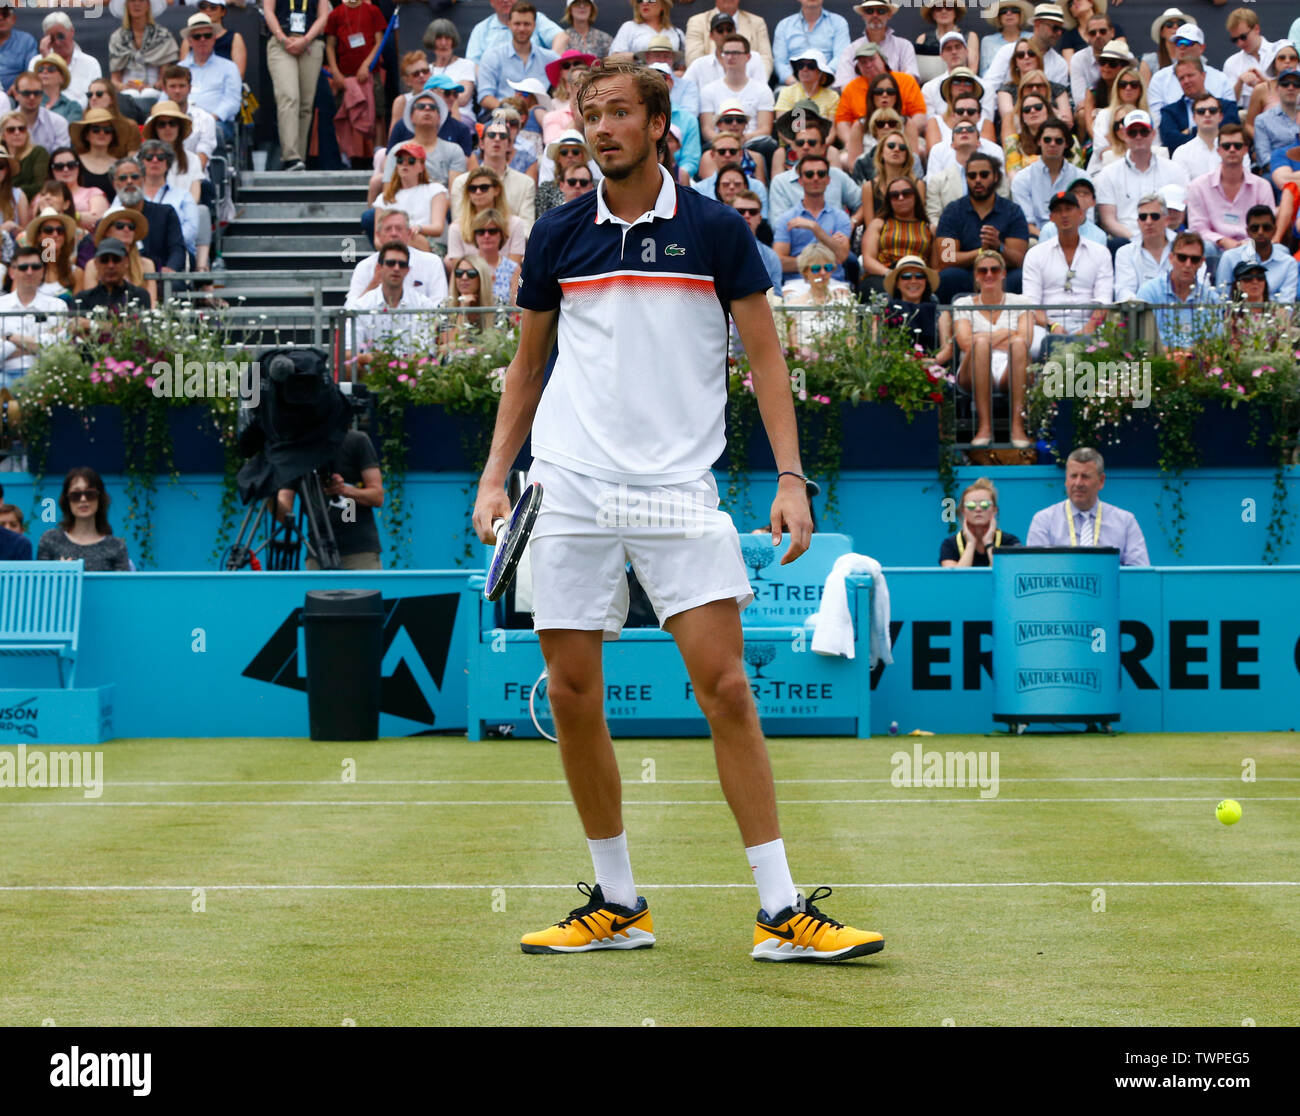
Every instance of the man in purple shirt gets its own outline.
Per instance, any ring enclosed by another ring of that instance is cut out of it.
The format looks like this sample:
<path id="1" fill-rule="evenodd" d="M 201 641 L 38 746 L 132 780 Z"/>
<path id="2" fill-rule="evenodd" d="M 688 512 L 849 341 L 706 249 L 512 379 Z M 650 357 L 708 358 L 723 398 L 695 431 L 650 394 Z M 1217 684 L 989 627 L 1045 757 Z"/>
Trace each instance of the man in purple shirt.
<path id="1" fill-rule="evenodd" d="M 1143 534 L 1133 514 L 1098 499 L 1105 482 L 1104 461 L 1101 454 L 1092 448 L 1080 447 L 1071 452 L 1067 459 L 1065 487 L 1069 499 L 1041 510 L 1034 515 L 1025 543 L 1026 547 L 1111 546 L 1119 548 L 1121 566 L 1150 566 Z"/>

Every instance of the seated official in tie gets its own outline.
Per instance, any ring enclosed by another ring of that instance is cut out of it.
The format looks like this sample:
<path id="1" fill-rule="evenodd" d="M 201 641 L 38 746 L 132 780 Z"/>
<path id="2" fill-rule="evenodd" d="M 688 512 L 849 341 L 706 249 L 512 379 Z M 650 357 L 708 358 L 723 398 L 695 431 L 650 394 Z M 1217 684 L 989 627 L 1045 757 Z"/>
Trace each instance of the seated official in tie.
<path id="1" fill-rule="evenodd" d="M 1031 522 L 1025 545 L 1029 547 L 1110 546 L 1119 548 L 1121 566 L 1150 566 L 1143 534 L 1133 514 L 1099 499 L 1099 493 L 1105 484 L 1104 461 L 1101 454 L 1091 448 L 1079 447 L 1067 457 L 1065 488 L 1069 499 L 1038 511 Z"/>

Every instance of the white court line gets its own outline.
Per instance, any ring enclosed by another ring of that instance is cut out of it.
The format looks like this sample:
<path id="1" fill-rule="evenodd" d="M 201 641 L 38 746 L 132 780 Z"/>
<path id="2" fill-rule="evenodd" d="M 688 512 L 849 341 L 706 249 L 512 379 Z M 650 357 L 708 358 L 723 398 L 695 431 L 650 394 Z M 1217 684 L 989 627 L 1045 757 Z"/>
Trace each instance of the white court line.
<path id="1" fill-rule="evenodd" d="M 0 801 L 0 808 L 109 807 L 143 808 L 269 807 L 477 807 L 572 806 L 572 799 L 557 800 L 361 800 L 133 801 L 118 802 L 82 799 L 46 802 L 35 801 L 13 802 Z M 1175 797 L 1043 798 L 974 797 L 978 785 L 959 789 L 972 791 L 972 798 L 919 798 L 909 797 L 854 799 L 778 799 L 778 805 L 787 806 L 811 805 L 946 805 L 979 803 L 988 804 L 1015 803 L 1019 804 L 1076 803 L 1202 803 L 1214 801 L 1214 796 Z M 623 800 L 624 806 L 727 806 L 726 800 L 720 798 L 693 800 Z M 1298 796 L 1241 796 L 1240 800 L 1247 803 L 1274 802 L 1300 802 Z"/>
<path id="2" fill-rule="evenodd" d="M 338 778 L 318 780 L 202 780 L 180 781 L 125 781 L 105 780 L 103 786 L 136 787 L 201 786 L 344 786 Z M 1002 777 L 1001 783 L 1060 783 L 1197 782 L 1216 781 L 1229 777 L 1235 780 L 1240 776 L 1234 775 L 1098 777 Z M 346 785 L 565 785 L 565 780 L 489 779 L 409 779 L 375 780 L 357 779 Z M 889 784 L 891 777 L 868 779 L 778 779 L 784 785 Z M 650 783 L 638 778 L 622 779 L 623 785 L 717 785 L 718 779 L 657 779 Z M 1298 777 L 1257 777 L 1252 783 L 1275 782 L 1300 782 Z"/>
<path id="3" fill-rule="evenodd" d="M 437 883 L 321 884 L 195 884 L 145 885 L 0 885 L 0 892 L 190 892 L 199 887 L 206 891 L 402 891 L 563 890 L 573 890 L 574 884 L 496 884 L 492 883 L 458 884 Z M 1097 887 L 1118 888 L 1247 887 L 1300 887 L 1300 881 L 1068 881 L 834 883 L 826 885 L 838 890 L 1061 888 L 1091 889 Z M 638 890 L 659 891 L 707 889 L 753 889 L 753 882 L 743 883 L 703 883 L 637 884 Z"/>

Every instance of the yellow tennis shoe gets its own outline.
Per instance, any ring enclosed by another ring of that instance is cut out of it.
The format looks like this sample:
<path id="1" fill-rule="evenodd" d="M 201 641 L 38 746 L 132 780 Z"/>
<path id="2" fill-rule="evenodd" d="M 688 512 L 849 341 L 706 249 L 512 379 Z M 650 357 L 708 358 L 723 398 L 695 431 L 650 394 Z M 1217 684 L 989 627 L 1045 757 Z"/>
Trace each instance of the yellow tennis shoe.
<path id="1" fill-rule="evenodd" d="M 577 889 L 590 899 L 587 904 L 572 911 L 564 920 L 544 930 L 526 935 L 521 940 L 522 951 L 529 954 L 582 952 L 606 949 L 634 949 L 651 947 L 655 944 L 651 917 L 646 899 L 640 896 L 634 909 L 606 902 L 599 885 L 592 887 L 580 882 Z"/>
<path id="2" fill-rule="evenodd" d="M 876 953 L 884 948 L 885 943 L 882 934 L 849 927 L 828 917 L 814 906 L 814 902 L 831 894 L 831 887 L 816 889 L 806 900 L 801 894 L 794 905 L 771 917 L 764 909 L 758 912 L 751 958 L 764 961 L 836 962 Z"/>

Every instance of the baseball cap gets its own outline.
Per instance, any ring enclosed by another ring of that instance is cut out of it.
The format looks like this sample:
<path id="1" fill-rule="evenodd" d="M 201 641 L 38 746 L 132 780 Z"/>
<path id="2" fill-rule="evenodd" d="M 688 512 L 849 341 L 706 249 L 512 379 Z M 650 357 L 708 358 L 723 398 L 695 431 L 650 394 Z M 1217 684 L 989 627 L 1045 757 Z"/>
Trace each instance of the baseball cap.
<path id="1" fill-rule="evenodd" d="M 1152 127 L 1152 121 L 1150 115 L 1146 112 L 1142 110 L 1133 110 L 1126 114 L 1123 120 L 1123 126 L 1126 130 L 1130 127 L 1136 124 L 1146 125 L 1148 127 Z"/>
<path id="2" fill-rule="evenodd" d="M 422 91 L 439 90 L 450 92 L 460 92 L 464 91 L 464 86 L 445 74 L 440 74 L 429 77 L 422 87 Z"/>
<path id="3" fill-rule="evenodd" d="M 957 31 L 951 31 L 944 34 L 939 40 L 939 45 L 940 49 L 950 41 L 954 41 L 964 45 L 966 41 L 962 33 Z"/>
<path id="4" fill-rule="evenodd" d="M 664 74 L 669 81 L 673 81 L 674 75 L 671 65 L 659 61 L 658 63 L 649 64 L 648 68 Z"/>
<path id="5" fill-rule="evenodd" d="M 866 57 L 879 56 L 883 53 L 878 44 L 870 41 L 866 41 L 857 47 L 854 53 L 854 59 Z"/>
<path id="6" fill-rule="evenodd" d="M 714 13 L 710 21 L 710 30 L 717 30 L 720 26 L 725 25 L 735 28 L 736 24 L 734 16 L 719 11 Z"/>
<path id="7" fill-rule="evenodd" d="M 1049 213 L 1062 206 L 1070 206 L 1079 207 L 1079 202 L 1076 195 L 1070 190 L 1056 192 L 1051 198 L 1048 205 Z"/>
<path id="8" fill-rule="evenodd" d="M 127 255 L 127 250 L 120 240 L 110 236 L 105 236 L 95 250 L 95 257 L 112 256 L 125 259 Z"/>
<path id="9" fill-rule="evenodd" d="M 1187 210 L 1186 192 L 1184 188 L 1175 184 L 1170 184 L 1160 188 L 1158 191 L 1164 200 L 1167 209 L 1183 212 Z"/>
<path id="10" fill-rule="evenodd" d="M 1267 277 L 1266 267 L 1258 260 L 1243 260 L 1237 263 L 1233 271 L 1233 277 L 1234 281 L 1243 279 L 1249 275 L 1258 273 L 1262 277 Z"/>
<path id="11" fill-rule="evenodd" d="M 1204 32 L 1197 26 L 1193 24 L 1184 24 L 1178 28 L 1174 35 L 1175 44 L 1180 39 L 1204 45 L 1205 41 Z"/>
<path id="12" fill-rule="evenodd" d="M 741 101 L 733 98 L 722 101 L 718 107 L 716 115 L 718 117 L 733 115 L 742 116 L 748 120 L 750 116 Z"/>

